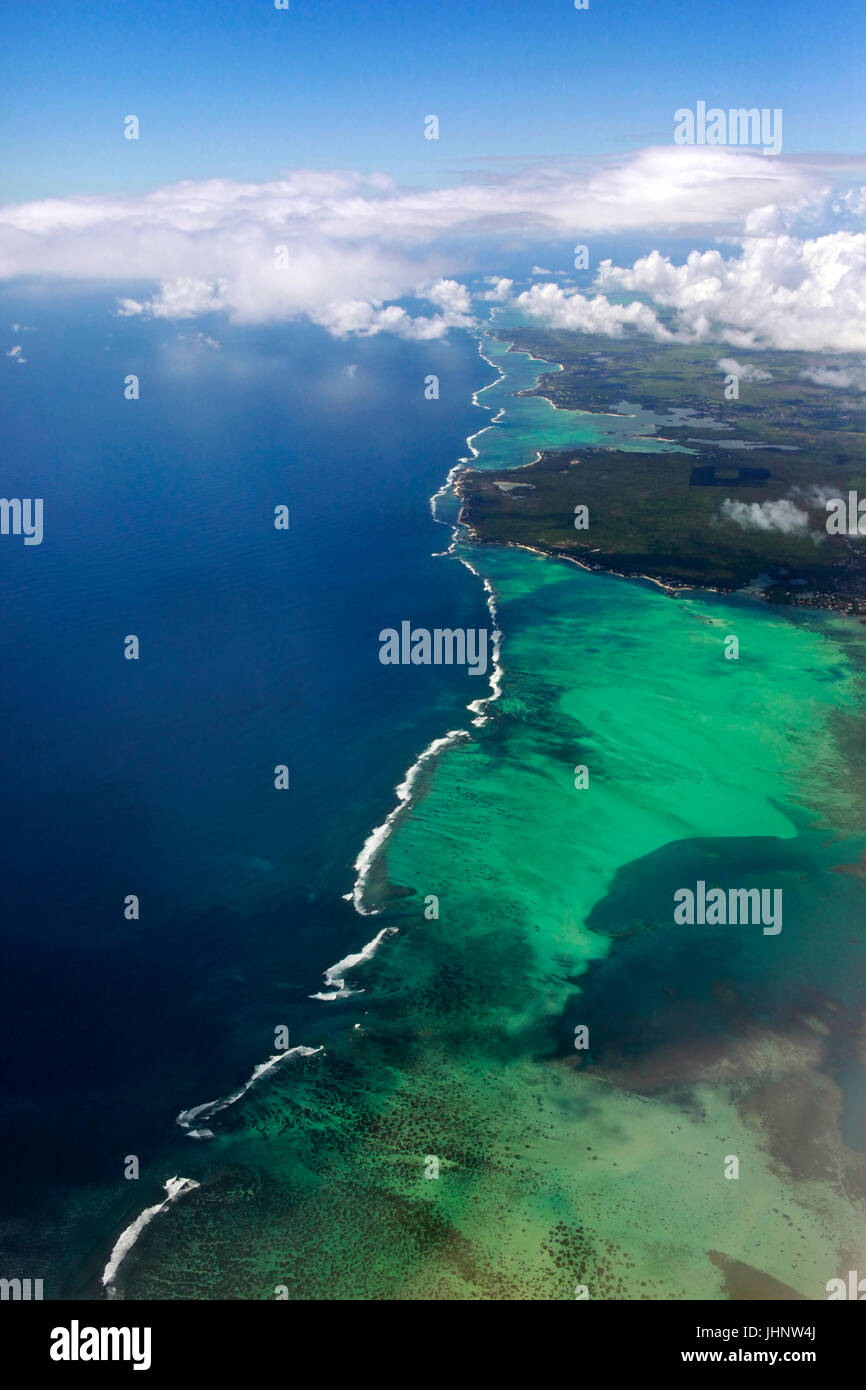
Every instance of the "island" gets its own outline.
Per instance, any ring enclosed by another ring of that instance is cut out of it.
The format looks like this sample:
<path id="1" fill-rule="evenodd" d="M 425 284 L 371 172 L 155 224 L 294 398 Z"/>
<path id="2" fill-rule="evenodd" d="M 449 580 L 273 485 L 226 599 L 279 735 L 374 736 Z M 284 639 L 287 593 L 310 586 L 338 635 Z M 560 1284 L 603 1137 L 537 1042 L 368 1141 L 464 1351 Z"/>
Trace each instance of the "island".
<path id="1" fill-rule="evenodd" d="M 697 586 L 724 592 L 748 588 L 770 600 L 866 615 L 866 516 L 857 535 L 857 497 L 866 499 L 866 378 L 860 359 L 793 351 L 736 351 L 709 344 L 656 343 L 634 336 L 615 339 L 528 327 L 493 328 L 492 334 L 514 351 L 526 352 L 561 368 L 541 375 L 536 387 L 522 394 L 543 396 L 559 409 L 608 415 L 651 414 L 643 449 L 639 432 L 631 440 L 545 452 L 527 466 L 503 471 L 466 467 L 455 479 L 463 523 L 475 540 L 527 548 L 573 560 L 589 568 L 651 579 L 672 590 Z M 827 531 L 834 498 L 855 508 L 851 527 Z"/>

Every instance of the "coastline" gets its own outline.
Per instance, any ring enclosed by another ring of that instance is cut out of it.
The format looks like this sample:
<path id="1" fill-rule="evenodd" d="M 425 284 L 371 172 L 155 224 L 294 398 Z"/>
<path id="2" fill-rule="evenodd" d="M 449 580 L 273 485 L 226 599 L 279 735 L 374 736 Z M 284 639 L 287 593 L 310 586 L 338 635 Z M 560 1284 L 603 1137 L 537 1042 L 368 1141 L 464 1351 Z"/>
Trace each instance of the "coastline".
<path id="1" fill-rule="evenodd" d="M 624 571 L 602 562 L 594 563 L 586 557 L 581 558 L 553 547 L 547 548 L 516 541 L 486 541 L 476 533 L 472 525 L 463 518 L 461 508 L 461 522 L 473 543 L 483 547 L 516 549 L 571 563 L 588 572 L 607 575 L 628 581 L 645 582 L 659 588 L 668 596 L 673 598 L 689 593 L 711 594 L 732 598 L 750 598 L 782 610 L 796 611 L 804 609 L 827 613 L 839 618 L 848 618 L 866 622 L 866 601 L 846 600 L 845 606 L 834 604 L 828 596 L 796 596 L 780 595 L 774 599 L 771 590 L 751 586 L 726 588 L 722 586 L 672 580 L 636 571 Z M 519 465 L 514 472 L 532 465 Z"/>
<path id="2" fill-rule="evenodd" d="M 450 472 L 449 481 L 460 502 L 457 521 L 471 542 L 479 546 L 494 545 L 523 550 L 570 562 L 588 571 L 653 584 L 671 597 L 690 592 L 756 598 L 766 604 L 784 609 L 803 609 L 830 613 L 840 617 L 866 619 L 866 599 L 824 591 L 806 590 L 803 594 L 784 588 L 778 589 L 780 579 L 766 586 L 760 586 L 761 572 L 752 577 L 746 585 L 705 583 L 698 578 L 689 581 L 670 578 L 661 573 L 624 569 L 600 559 L 594 559 L 592 550 L 578 556 L 556 546 L 535 545 L 507 538 L 486 540 L 466 517 L 467 497 L 464 481 L 480 451 L 472 449 L 472 458 L 463 461 Z M 637 418 L 623 415 L 618 412 L 581 410 L 559 405 L 538 388 L 538 381 L 535 386 L 517 391 L 513 396 L 546 401 L 555 411 L 590 418 Z M 508 343 L 507 354 L 514 352 L 559 371 L 565 370 L 564 365 L 553 358 L 546 358 L 517 345 L 505 328 L 495 341 Z M 548 451 L 539 449 L 534 459 L 507 467 L 508 472 L 518 473 L 536 466 Z M 677 442 L 660 435 L 652 435 L 651 439 L 669 443 Z M 500 372 L 499 382 L 507 376 L 497 363 L 491 362 Z M 502 406 L 491 424 L 503 417 L 505 410 Z M 482 350 L 481 354 L 487 362 L 491 361 Z M 635 439 L 651 438 L 638 434 Z"/>
<path id="3" fill-rule="evenodd" d="M 505 407 L 500 407 L 495 413 L 478 398 L 507 378 L 505 372 L 483 352 L 484 332 L 476 332 L 479 356 L 499 373 L 495 379 L 472 393 L 472 405 L 491 412 L 493 418 L 465 439 L 469 455 L 462 456 L 450 469 L 442 485 L 430 499 L 431 514 L 437 523 L 450 527 L 452 536 L 448 547 L 436 555 L 456 558 L 476 577 L 481 580 L 494 629 L 492 634 L 493 660 L 490 678 L 490 694 L 473 701 L 466 707 L 474 716 L 472 726 L 481 727 L 489 717 L 485 712 L 486 706 L 498 700 L 501 694 L 503 673 L 501 661 L 502 634 L 497 621 L 496 598 L 492 585 L 465 557 L 455 553 L 463 532 L 466 538 L 475 539 L 459 514 L 453 523 L 438 516 L 438 502 L 450 496 L 459 498 L 456 485 L 460 475 L 471 461 L 481 455 L 473 443 L 505 414 Z M 367 883 L 377 858 L 402 816 L 411 809 L 417 779 L 425 765 L 455 743 L 471 736 L 467 729 L 455 729 L 432 740 L 411 765 L 395 791 L 397 803 L 382 823 L 370 832 L 353 866 L 356 875 L 352 890 L 343 896 L 345 901 L 352 901 L 359 915 L 374 915 L 382 909 L 365 907 L 364 895 Z"/>
<path id="4" fill-rule="evenodd" d="M 408 768 L 395 790 L 397 801 L 383 821 L 369 833 L 353 865 L 355 879 L 351 890 L 342 899 L 352 903 L 359 916 L 375 916 L 385 909 L 365 904 L 365 891 L 376 862 L 397 825 L 414 804 L 417 783 L 422 771 L 449 747 L 472 736 L 468 729 L 455 729 L 433 739 Z M 429 499 L 432 517 L 439 524 L 449 526 L 453 534 L 447 549 L 433 554 L 456 558 L 481 580 L 489 612 L 494 623 L 492 667 L 489 680 L 490 693 L 468 703 L 467 711 L 474 715 L 472 726 L 481 726 L 489 719 L 484 707 L 500 698 L 502 685 L 501 647 L 502 637 L 496 618 L 495 595 L 491 584 L 464 557 L 454 554 L 464 523 L 443 521 L 437 514 L 438 500 L 452 494 L 455 477 L 480 453 L 472 443 L 506 412 L 502 406 L 487 424 L 465 438 L 469 455 L 464 455 L 452 466 L 440 488 Z M 290 1056 L 312 1056 L 324 1051 L 324 1047 L 300 1045 L 271 1056 L 256 1066 L 244 1085 L 225 1096 L 180 1111 L 175 1121 L 189 1139 L 204 1140 L 216 1137 L 211 1129 L 197 1126 L 242 1099 L 262 1077 Z M 144 1209 L 119 1235 L 108 1258 L 101 1283 L 106 1296 L 114 1298 L 114 1287 L 121 1265 L 148 1224 L 180 1196 L 202 1185 L 192 1179 L 171 1177 L 163 1184 L 168 1196 L 164 1201 Z M 346 987 L 345 974 L 374 956 L 384 941 L 399 931 L 396 927 L 385 927 L 359 949 L 323 970 L 324 989 L 309 995 L 310 999 L 329 1003 L 361 992 Z M 483 353 L 483 335 L 477 332 L 479 356 L 498 371 L 497 378 L 472 392 L 471 405 L 490 410 L 477 398 L 506 377 L 504 372 Z"/>
<path id="5" fill-rule="evenodd" d="M 355 862 L 356 877 L 353 892 L 344 896 L 352 901 L 359 915 L 366 916 L 376 915 L 385 910 L 366 898 L 367 889 L 373 887 L 371 876 L 382 852 L 390 839 L 392 833 L 404 820 L 404 814 L 423 796 L 429 791 L 433 802 L 448 796 L 450 778 L 442 778 L 438 784 L 428 789 L 427 780 L 422 775 L 425 768 L 435 766 L 439 753 L 446 751 L 449 746 L 472 738 L 470 732 L 465 729 L 454 729 L 442 736 L 432 740 L 417 759 L 411 765 L 396 789 L 397 804 L 393 806 L 387 817 L 368 835 Z M 588 1215 L 596 1224 L 615 1240 L 619 1236 L 624 1248 L 628 1248 L 628 1239 L 620 1234 L 616 1219 L 611 1219 L 611 1210 L 616 1210 L 616 1185 L 617 1169 L 623 1162 L 622 1146 L 617 1146 L 612 1156 L 607 1154 L 601 1145 L 601 1152 L 594 1152 L 581 1168 L 569 1177 L 569 1182 L 574 1181 L 574 1211 L 581 1211 L 581 1227 L 584 1223 L 583 1216 Z M 641 1113 L 645 1106 L 645 1097 L 637 1096 L 623 1098 L 621 1084 L 628 1088 L 629 1075 L 620 1067 L 618 1070 L 616 1053 L 607 1060 L 606 1070 L 604 1058 L 593 1076 L 592 1068 L 588 1073 L 587 1081 L 598 1093 L 597 1100 L 599 1104 L 610 1107 L 611 1120 L 615 1119 L 621 1123 L 625 1118 L 633 1129 L 632 1148 L 629 1160 L 629 1172 L 637 1173 L 637 1163 L 643 1162 L 644 1154 L 636 1136 L 644 1134 L 647 1122 Z M 400 964 L 401 968 L 398 985 L 401 992 L 416 993 L 420 979 L 409 970 L 404 976 L 403 970 L 406 960 L 406 950 L 411 961 L 412 953 L 427 960 L 442 959 L 449 962 L 457 943 L 452 927 L 447 927 L 439 933 L 432 924 L 429 931 L 411 932 L 401 939 L 403 944 L 400 950 Z M 364 992 L 347 988 L 347 975 L 357 965 L 372 958 L 387 938 L 399 929 L 395 927 L 385 927 L 369 942 L 357 952 L 351 952 L 324 972 L 325 988 L 312 997 L 328 1003 L 339 998 L 344 998 Z M 473 548 L 478 543 L 472 535 L 471 530 L 458 514 L 457 523 L 443 523 L 451 524 L 453 533 L 450 546 L 441 555 L 451 554 L 469 568 L 472 573 L 482 579 L 487 597 L 489 610 L 495 621 L 497 616 L 497 596 L 495 592 L 493 580 L 483 575 L 473 562 L 474 559 L 479 567 L 483 564 L 483 552 L 479 550 L 474 556 L 470 551 L 469 557 L 459 553 L 460 541 L 467 536 Z M 420 1151 L 412 1125 L 418 1112 L 416 1103 L 419 1093 L 414 1090 L 415 1074 L 413 1073 L 413 1082 L 405 1099 L 407 1124 L 404 1130 L 398 1130 L 399 1138 L 392 1139 L 393 1154 L 406 1155 L 414 1155 L 416 1151 L 425 1152 L 427 1148 L 438 1146 L 424 1138 Z M 466 707 L 476 716 L 474 723 L 478 723 L 489 718 L 486 708 L 490 701 L 499 697 L 501 691 L 502 673 L 497 649 L 497 659 L 490 677 L 491 693 Z M 215 1114 L 226 1103 L 232 1103 L 246 1092 L 259 1075 L 264 1075 L 271 1064 L 265 1063 L 261 1068 L 257 1068 L 247 1085 L 223 1101 L 211 1102 L 190 1112 L 182 1112 L 194 1120 L 207 1118 L 209 1112 Z M 668 1142 L 662 1139 L 664 1135 L 674 1135 L 673 1123 L 681 1123 L 677 1118 L 678 1112 L 674 1108 L 674 1101 L 664 1094 L 655 1113 L 658 1121 L 659 1133 L 659 1142 Z M 513 1070 L 509 1075 L 516 1086 L 526 1084 L 527 1094 L 530 1090 L 534 1096 L 542 1078 L 530 1077 L 528 1070 L 524 1075 L 522 1068 L 529 1063 L 513 1058 Z M 565 1076 L 568 1069 L 564 1058 L 562 1064 L 552 1069 L 545 1077 L 552 1089 L 550 1098 L 554 1109 L 558 1096 L 555 1088 Z M 518 623 L 513 634 L 512 682 L 519 681 L 521 673 L 520 647 L 521 637 Z M 472 896 L 472 881 L 470 877 L 469 882 L 469 890 L 464 892 L 463 898 L 464 908 L 462 919 L 467 926 L 476 919 L 476 901 Z M 543 918 L 544 914 L 540 903 L 549 899 L 554 880 L 548 875 L 540 876 L 543 880 L 543 898 L 538 899 L 539 912 L 530 915 L 533 930 L 538 931 L 538 916 Z M 733 1112 L 725 1109 L 727 1101 L 724 1095 L 720 1095 L 714 1119 L 710 1124 L 715 1124 L 717 1129 L 722 1125 L 731 1126 Z M 487 963 L 489 978 L 503 979 L 502 968 L 505 958 L 498 953 L 498 947 L 491 955 Z M 508 575 L 502 573 L 502 566 L 492 563 L 487 568 L 496 579 L 496 583 L 500 585 L 503 603 L 508 600 L 509 588 L 506 580 Z M 499 758 L 496 773 L 497 778 L 506 773 L 524 765 L 523 759 L 513 757 Z M 706 1297 L 722 1296 L 711 1281 L 716 1277 L 711 1271 L 706 1271 L 701 1267 L 701 1277 L 706 1282 L 700 1286 Z M 410 824 L 403 833 L 408 834 L 410 842 L 413 834 L 416 840 L 424 840 L 427 834 L 426 823 L 422 815 L 414 826 Z M 411 878 L 401 874 L 401 855 L 405 856 L 405 846 L 401 849 L 399 843 L 394 855 L 395 882 L 414 882 Z M 499 544 L 488 548 L 501 551 L 522 549 L 551 558 L 557 558 L 555 554 L 526 545 L 516 544 L 512 547 Z M 777 1274 L 784 1273 L 787 1267 L 786 1262 L 791 1263 L 792 1256 L 777 1255 L 777 1264 L 767 1261 Z M 612 1297 L 616 1296 L 625 1297 L 624 1286 L 601 1284 L 605 1296 Z M 652 1190 L 653 1177 L 651 1169 L 647 1169 L 646 1181 L 648 1185 L 643 1191 L 648 1207 L 652 1209 Z M 434 1070 L 433 1090 L 421 1090 L 420 1095 L 433 1104 L 432 1116 L 435 1120 L 435 1103 L 437 1095 Z M 459 787 L 461 779 L 461 769 L 459 764 L 466 761 L 471 755 L 456 754 L 455 758 L 454 775 Z M 489 1224 L 485 1227 L 482 1221 L 482 1226 L 473 1228 L 473 1234 L 477 1236 L 480 1246 L 484 1246 L 485 1233 L 494 1228 Z M 515 841 L 516 854 L 512 853 L 509 863 L 521 863 L 520 855 L 524 852 L 525 841 Z M 465 766 L 462 772 L 463 787 L 475 786 L 474 779 L 476 773 L 474 769 L 470 769 L 468 777 Z M 753 827 L 753 834 L 763 829 L 765 833 L 775 832 L 778 836 L 780 830 L 770 821 L 766 826 L 758 824 Z M 738 1254 L 742 1256 L 745 1249 L 745 1242 L 739 1239 L 727 1253 L 732 1257 Z M 748 1149 L 750 1160 L 757 1171 L 761 1162 L 760 1147 L 753 1151 Z M 667 588 L 650 576 L 632 576 L 621 577 L 645 580 L 647 584 L 657 588 Z M 772 1184 L 776 1181 L 770 1173 L 761 1178 L 768 1183 L 768 1192 L 772 1192 L 774 1200 L 781 1200 L 776 1195 L 777 1189 Z M 556 936 L 551 934 L 550 949 L 556 953 L 561 949 L 558 936 L 560 926 L 556 925 Z M 532 671 L 547 670 L 548 662 L 535 660 L 526 668 Z M 697 1184 L 694 1189 L 693 1197 L 702 1203 L 706 1201 L 707 1193 Z M 443 1090 L 441 1101 L 446 1108 L 452 1105 L 452 1096 L 457 1093 Z M 632 591 L 640 604 L 650 603 L 649 596 L 645 593 L 642 600 L 637 592 L 642 585 L 633 585 Z M 569 1251 L 564 1244 L 562 1258 L 572 1262 L 581 1252 Z M 513 993 L 503 1006 L 509 1019 L 513 1011 L 514 997 Z M 443 1135 L 438 1135 L 438 1145 L 447 1154 L 450 1146 Z M 527 1135 L 520 1133 L 519 1126 L 513 1135 L 509 1131 L 509 1148 L 515 1138 L 525 1139 Z M 547 818 L 536 814 L 535 819 L 546 824 L 557 824 L 557 817 Z M 562 556 L 572 560 L 585 570 L 592 570 L 592 564 L 586 564 L 572 556 Z M 592 903 L 596 893 L 589 887 L 585 887 L 587 903 Z M 633 980 L 641 981 L 647 973 L 639 969 L 632 973 Z M 404 1184 L 398 1183 L 398 1200 L 403 1201 L 406 1189 Z M 562 609 L 563 617 L 580 616 L 572 614 L 572 604 Z M 596 902 L 611 901 L 610 887 Z M 331 1068 L 321 1069 L 317 1067 L 315 1070 L 322 1081 Z M 478 958 L 474 953 L 471 958 L 473 971 L 479 969 Z M 609 1168 L 613 1173 L 607 1175 L 610 1182 L 614 1182 L 614 1187 L 605 1186 L 605 1172 Z M 514 1179 L 526 1174 L 526 1169 L 514 1168 Z M 550 731 L 555 731 L 558 726 L 555 720 L 563 716 L 557 713 L 550 725 Z M 497 1296 L 496 1286 L 491 1284 L 487 1291 L 491 1297 Z M 498 932 L 494 932 L 484 939 L 499 942 Z M 610 586 L 621 590 L 623 597 L 619 602 L 625 602 L 626 586 Z M 491 1134 L 499 1134 L 500 1130 L 495 1125 L 491 1115 Z M 671 1153 L 679 1152 L 677 1140 L 668 1148 Z M 560 643 L 560 651 L 570 650 L 570 644 L 566 641 Z M 483 893 L 485 882 L 483 872 L 476 885 L 480 885 Z M 639 943 L 639 937 L 634 933 L 629 933 L 629 940 Z M 583 614 L 582 622 L 593 621 L 589 612 Z M 584 962 L 588 967 L 594 957 L 588 953 Z M 467 1134 L 459 1126 L 456 1133 L 465 1139 Z M 588 975 L 581 988 L 585 989 L 593 977 Z M 670 1121 L 666 1117 L 666 1112 L 664 1107 L 670 1103 Z M 703 834 L 707 834 L 707 824 L 703 823 L 699 827 Z M 458 1143 L 453 1150 L 458 1153 L 465 1152 Z M 603 1165 L 594 1171 L 590 1166 L 593 1162 Z M 403 1215 L 407 1214 L 410 1208 L 400 1206 L 400 1210 Z M 818 1235 L 817 1230 L 813 1234 L 816 1247 L 818 1249 Z M 429 882 L 431 875 L 422 875 L 422 881 Z M 406 1035 L 414 1039 L 415 1033 L 411 1028 Z M 699 1141 L 697 1131 L 693 1140 L 695 1148 Z M 374 1039 L 376 1030 L 370 1028 L 370 1039 Z M 433 1001 L 434 1012 L 438 1007 L 438 998 Z M 630 662 L 633 658 L 627 652 L 624 659 Z M 511 979 L 506 971 L 504 978 L 507 984 Z M 743 1134 L 738 1129 L 738 1140 L 743 1141 Z M 584 691 L 591 682 L 585 681 L 582 684 Z M 521 1256 L 519 1263 L 521 1267 L 527 1263 Z M 829 1260 L 829 1255 L 820 1255 L 821 1260 Z M 717 1243 L 714 1237 L 710 1242 L 714 1249 Z M 436 1016 L 435 1011 L 433 1015 L 428 1015 L 429 1023 Z M 474 975 L 470 975 L 473 982 L 469 987 L 474 990 Z M 598 1187 L 592 1185 L 596 1179 L 601 1181 Z M 649 1278 L 649 1270 L 645 1269 L 641 1272 Z M 639 1276 L 635 1274 L 632 1278 L 633 1286 Z M 484 431 L 480 431 L 469 438 L 474 439 Z M 526 1292 L 517 1281 L 514 1286 Z M 496 1197 L 495 1187 L 491 1187 L 492 1196 Z M 427 1037 L 425 1033 L 419 1032 L 417 1037 Z M 385 1202 L 394 1199 L 391 1192 Z M 586 950 L 586 944 L 581 940 L 581 948 Z M 730 1240 L 734 1238 L 731 1232 L 726 1232 Z M 539 1150 L 537 1157 L 542 1160 L 542 1151 Z M 519 730 L 521 721 L 517 721 L 515 727 Z M 509 1172 L 509 1164 L 505 1162 L 505 1170 Z M 509 725 L 510 721 L 505 719 L 503 726 Z M 501 818 L 507 826 L 508 817 Z M 531 849 L 527 858 L 532 862 Z M 668 605 L 656 605 L 660 610 Z M 606 881 L 600 881 L 599 887 L 603 887 Z M 419 1026 L 423 1019 L 423 1014 L 419 1016 Z M 545 1214 L 543 1220 L 553 1220 Z M 614 962 L 612 957 L 610 968 L 614 968 Z M 571 1192 L 572 1188 L 567 1186 L 564 1190 Z M 522 1212 L 520 1220 L 527 1220 Z M 638 1292 L 632 1296 L 645 1296 Z M 479 740 L 478 748 L 482 746 L 483 741 Z M 511 949 L 506 947 L 504 942 L 502 950 Z M 372 1186 L 365 1190 L 372 1193 Z M 694 590 L 694 586 L 682 586 Z M 585 724 L 589 722 L 585 718 L 581 721 Z M 521 1152 L 521 1159 L 525 1162 L 525 1157 Z M 391 1184 L 386 1182 L 385 1187 L 390 1188 Z M 507 797 L 503 803 L 508 807 Z M 564 802 L 560 810 L 565 811 Z M 596 1271 L 596 1277 L 601 1278 L 600 1274 Z M 459 806 L 460 800 L 458 793 L 457 803 Z M 467 963 L 470 955 L 467 949 Z M 373 1011 L 372 1000 L 369 1008 Z M 582 1202 L 582 1206 L 578 1207 L 577 1202 Z M 528 824 L 526 828 L 528 834 L 530 828 Z M 441 860 L 437 857 L 437 867 Z M 599 954 L 599 962 L 604 958 Z M 659 1062 L 664 1064 L 664 1056 Z M 440 953 L 437 957 L 437 944 Z M 593 1145 L 597 1148 L 594 1136 Z M 422 974 L 420 980 L 427 978 Z M 568 1061 L 573 1061 L 569 1054 Z M 358 1169 L 353 1166 L 353 1173 Z M 506 1032 L 509 1025 L 505 1023 Z M 708 784 L 712 786 L 712 778 Z M 543 978 L 547 978 L 546 970 Z M 525 1147 L 530 1148 L 528 1142 Z M 378 1176 L 375 1181 L 380 1182 Z M 785 1233 L 782 1227 L 783 1238 Z M 415 991 L 412 987 L 414 981 Z M 435 837 L 433 843 L 435 848 Z"/>

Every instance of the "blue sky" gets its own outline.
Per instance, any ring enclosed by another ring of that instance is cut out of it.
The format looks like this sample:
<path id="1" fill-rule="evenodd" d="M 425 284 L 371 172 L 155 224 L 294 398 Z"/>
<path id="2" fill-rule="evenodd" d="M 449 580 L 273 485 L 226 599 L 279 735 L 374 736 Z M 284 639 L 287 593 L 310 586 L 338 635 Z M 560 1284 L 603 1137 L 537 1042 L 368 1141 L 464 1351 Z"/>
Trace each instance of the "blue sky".
<path id="1" fill-rule="evenodd" d="M 3 12 L 3 201 L 70 193 L 142 190 L 184 178 L 269 179 L 288 167 L 383 169 L 402 181 L 429 185 L 453 182 L 493 160 L 611 154 L 670 141 L 673 110 L 703 98 L 711 103 L 784 108 L 784 152 L 866 151 L 864 102 L 866 29 L 863 4 L 741 0 L 704 5 L 666 0 L 590 0 L 589 11 L 576 12 L 570 0 L 294 0 L 286 14 L 264 0 L 92 1 L 86 5 L 16 1 Z M 442 121 L 439 142 L 423 140 L 423 117 L 434 112 Z M 141 118 L 141 139 L 122 139 L 122 119 L 132 112 Z"/>

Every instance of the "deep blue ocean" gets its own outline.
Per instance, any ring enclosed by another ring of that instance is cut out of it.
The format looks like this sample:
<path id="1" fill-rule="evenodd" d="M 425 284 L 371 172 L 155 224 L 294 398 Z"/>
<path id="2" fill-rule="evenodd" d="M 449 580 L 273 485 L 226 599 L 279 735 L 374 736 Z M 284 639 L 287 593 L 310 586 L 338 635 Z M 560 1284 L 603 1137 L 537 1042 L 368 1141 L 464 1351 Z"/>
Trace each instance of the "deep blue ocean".
<path id="1" fill-rule="evenodd" d="M 98 1297 L 100 1275 L 116 1237 L 145 1207 L 161 1200 L 167 1175 L 195 1173 L 197 1147 L 175 1124 L 177 1112 L 231 1093 L 274 1051 L 274 1029 L 286 1025 L 292 1045 L 318 1046 L 341 1024 L 342 1007 L 311 1000 L 326 968 L 368 943 L 377 927 L 344 901 L 363 842 L 395 805 L 394 789 L 429 741 L 466 722 L 465 706 L 490 688 L 458 667 L 383 667 L 377 634 L 385 627 L 490 627 L 481 583 L 445 550 L 451 533 L 433 520 L 428 501 L 489 415 L 472 404 L 472 393 L 496 376 L 467 332 L 426 344 L 381 337 L 338 341 L 312 325 L 236 326 L 219 319 L 175 322 L 117 315 L 118 295 L 148 297 L 152 285 L 93 288 L 21 281 L 0 290 L 3 352 L 20 343 L 25 364 L 0 355 L 0 408 L 5 440 L 0 497 L 44 499 L 44 541 L 0 535 L 1 807 L 3 849 L 0 996 L 0 1277 L 43 1278 L 45 1298 Z M 485 266 L 520 279 L 530 266 L 568 267 L 570 247 L 514 248 L 513 265 Z M 603 255 L 628 265 L 648 244 L 597 241 L 578 281 L 586 289 Z M 275 766 L 289 766 L 290 790 L 274 790 Z M 140 660 L 124 660 L 124 638 L 138 636 Z M 278 505 L 290 510 L 289 531 L 273 528 Z M 123 916 L 129 894 L 140 898 L 140 920 Z M 439 400 L 424 398 L 428 374 L 439 376 Z M 128 375 L 139 377 L 139 400 L 124 399 Z M 138 1181 L 123 1178 L 130 1154 L 141 1164 Z"/>
<path id="2" fill-rule="evenodd" d="M 3 360 L 0 384 L 6 443 L 0 494 L 44 499 L 44 542 L 0 536 L 3 910 L 0 1275 L 43 1278 L 45 1298 L 96 1296 L 100 1270 L 118 1232 L 145 1206 L 161 1199 L 165 1175 L 184 1168 L 191 1146 L 173 1123 L 179 1110 L 231 1092 L 273 1051 L 275 1026 L 289 1026 L 292 1045 L 325 1043 L 340 1010 L 310 1000 L 325 970 L 375 933 L 341 896 L 353 886 L 352 864 L 369 832 L 394 805 L 394 787 L 428 741 L 462 721 L 465 705 L 488 688 L 458 668 L 387 668 L 378 661 L 378 632 L 405 619 L 423 627 L 485 627 L 490 622 L 480 583 L 457 560 L 434 557 L 451 539 L 426 504 L 483 420 L 470 393 L 493 378 L 472 336 L 419 345 L 386 337 L 338 342 L 312 326 L 253 328 L 116 317 L 114 294 L 18 286 L 3 291 L 1 321 L 28 361 Z M 140 399 L 125 400 L 123 380 L 132 372 L 140 379 Z M 290 530 L 274 529 L 274 507 L 290 507 Z M 140 660 L 124 660 L 124 637 L 139 637 Z M 273 788 L 278 763 L 290 767 L 290 790 Z M 425 400 L 424 378 L 439 375 L 440 400 Z M 140 920 L 123 917 L 128 893 L 140 897 Z M 122 1176 L 129 1154 L 141 1161 L 138 1181 Z"/>

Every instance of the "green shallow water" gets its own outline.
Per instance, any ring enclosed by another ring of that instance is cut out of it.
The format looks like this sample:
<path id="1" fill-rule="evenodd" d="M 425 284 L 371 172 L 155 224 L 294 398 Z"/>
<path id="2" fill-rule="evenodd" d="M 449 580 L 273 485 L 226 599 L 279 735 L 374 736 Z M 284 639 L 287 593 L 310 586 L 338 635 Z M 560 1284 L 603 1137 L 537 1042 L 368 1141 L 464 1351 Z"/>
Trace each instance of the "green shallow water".
<path id="1" fill-rule="evenodd" d="M 323 1053 L 286 1062 L 215 1122 L 216 1138 L 200 1150 L 202 1187 L 149 1226 L 122 1270 L 126 1297 L 274 1297 L 277 1285 L 296 1299 L 574 1298 L 579 1285 L 593 1298 L 717 1298 L 761 1295 L 761 1275 L 806 1298 L 825 1298 L 825 1283 L 866 1257 L 866 1162 L 841 1136 L 861 1130 L 866 944 L 863 917 L 863 641 L 860 626 L 830 616 L 785 614 L 748 600 L 679 596 L 515 550 L 465 548 L 465 557 L 491 581 L 503 634 L 504 691 L 485 724 L 441 754 L 381 853 L 369 891 L 379 914 L 359 921 L 359 943 L 387 925 L 398 929 L 349 980 L 362 993 L 324 1008 L 333 1029 Z M 723 886 L 783 889 L 783 931 L 766 937 L 759 926 L 675 926 L 672 893 L 701 879 Z M 518 401 L 509 450 L 523 448 L 536 428 L 521 412 L 547 403 Z M 495 427 L 475 441 L 487 462 L 504 448 Z M 746 1285 L 725 1283 L 733 1264 L 748 1267 Z M 724 660 L 725 637 L 739 637 L 740 660 Z M 589 1027 L 589 1049 L 575 1051 L 574 1028 Z M 589 787 L 574 788 L 576 764 L 589 768 Z M 731 1155 L 739 1160 L 739 1179 L 723 1176 Z"/>
<path id="2" fill-rule="evenodd" d="M 539 450 L 558 450 L 583 445 L 649 452 L 683 451 L 680 446 L 652 435 L 662 422 L 656 413 L 631 404 L 626 412 L 605 414 L 566 410 L 555 407 L 543 396 L 516 397 L 515 393 L 534 388 L 540 375 L 560 370 L 559 365 L 541 361 L 527 353 L 510 350 L 508 343 L 484 334 L 479 341 L 486 361 L 506 375 L 477 394 L 476 400 L 490 411 L 496 422 L 492 429 L 482 424 L 480 433 L 472 437 L 471 444 L 478 457 L 473 459 L 474 466 L 494 469 L 524 466 L 534 461 Z M 496 321 L 505 329 L 504 315 Z"/>

